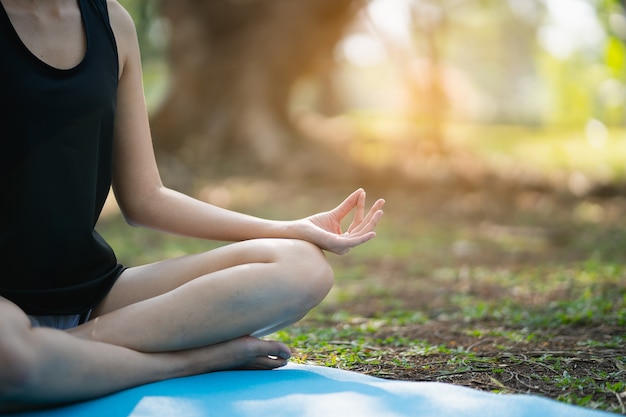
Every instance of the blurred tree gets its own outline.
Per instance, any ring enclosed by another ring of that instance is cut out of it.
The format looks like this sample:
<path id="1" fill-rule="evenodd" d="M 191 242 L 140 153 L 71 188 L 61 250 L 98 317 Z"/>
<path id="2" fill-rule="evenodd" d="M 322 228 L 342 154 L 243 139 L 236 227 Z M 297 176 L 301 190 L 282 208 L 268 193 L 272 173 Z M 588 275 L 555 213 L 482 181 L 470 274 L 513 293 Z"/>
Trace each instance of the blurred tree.
<path id="1" fill-rule="evenodd" d="M 431 138 L 440 141 L 443 137 L 443 129 L 451 98 L 447 96 L 444 71 L 447 65 L 464 69 L 494 103 L 493 112 L 486 121 L 496 121 L 500 123 L 512 123 L 533 124 L 537 123 L 536 109 L 527 103 L 531 102 L 529 83 L 535 76 L 534 57 L 536 53 L 536 36 L 543 11 L 539 0 L 412 0 L 412 24 L 415 35 L 416 54 L 426 60 L 429 70 L 425 80 L 413 84 L 414 94 L 420 104 L 418 111 L 430 126 Z"/>
<path id="2" fill-rule="evenodd" d="M 168 50 L 170 70 L 169 91 L 163 103 L 152 116 L 153 135 L 158 153 L 172 155 L 199 174 L 205 171 L 238 172 L 281 171 L 296 150 L 306 145 L 295 134 L 288 112 L 288 103 L 293 83 L 303 75 L 327 72 L 334 62 L 334 48 L 363 2 L 357 0 L 161 0 L 161 15 L 169 21 L 170 31 Z"/>
<path id="3" fill-rule="evenodd" d="M 536 105 L 533 81 L 537 76 L 534 57 L 537 53 L 537 35 L 544 12 L 542 0 L 411 0 L 408 4 L 412 37 L 412 43 L 401 50 L 387 40 L 387 46 L 412 97 L 412 114 L 420 126 L 419 142 L 429 141 L 441 151 L 445 134 L 444 127 L 454 115 L 448 113 L 457 101 L 467 100 L 454 84 L 453 71 L 459 69 L 480 90 L 485 102 L 489 103 L 488 110 L 472 116 L 483 122 L 538 124 L 542 115 Z"/>
<path id="4" fill-rule="evenodd" d="M 426 69 L 422 75 L 421 80 L 414 77 L 407 78 L 414 81 L 408 84 L 420 105 L 416 110 L 426 124 L 426 139 L 430 140 L 436 147 L 440 147 L 443 137 L 443 123 L 448 105 L 444 90 L 442 71 L 442 41 L 447 35 L 450 7 L 447 1 L 423 0 L 412 2 L 411 7 L 411 22 L 423 51 L 426 62 Z"/>
<path id="5" fill-rule="evenodd" d="M 482 92 L 488 105 L 482 114 L 478 115 L 480 121 L 492 123 L 521 124 L 538 124 L 542 113 L 537 109 L 534 85 L 537 79 L 536 59 L 537 53 L 537 35 L 545 12 L 542 0 L 449 0 L 454 7 L 450 12 L 450 31 L 447 52 L 451 64 L 466 71 Z"/>
<path id="6" fill-rule="evenodd" d="M 364 27 L 351 26 L 359 10 L 375 0 L 136 0 L 121 0 L 134 16 L 142 44 L 143 59 L 151 61 L 166 49 L 169 63 L 168 92 L 160 107 L 151 113 L 155 143 L 161 163 L 177 160 L 197 174 L 229 173 L 290 172 L 303 175 L 326 170 L 353 174 L 338 154 L 325 153 L 320 144 L 308 141 L 293 127 L 288 108 L 295 83 L 306 76 L 318 80 L 315 110 L 332 109 L 328 114 L 344 113 L 346 109 L 336 107 L 330 80 L 344 82 L 346 78 L 328 77 L 334 65 L 350 65 L 335 59 L 336 46 L 351 29 L 353 34 Z M 625 113 L 626 25 L 622 0 L 575 0 L 587 4 L 592 19 L 602 22 L 607 42 L 575 50 L 565 58 L 546 49 L 544 35 L 554 28 L 554 3 L 543 0 L 405 0 L 407 19 L 411 34 L 407 44 L 385 42 L 403 93 L 412 97 L 409 113 L 416 122 L 415 152 L 421 152 L 441 145 L 450 116 L 462 121 L 532 125 L 551 123 L 581 127 L 591 116 L 609 125 L 623 123 Z M 478 98 L 477 113 L 448 112 L 452 103 Z M 456 73 L 478 94 L 470 98 L 454 85 Z M 376 79 L 364 78 L 364 92 Z M 341 74 L 355 75 L 355 67 Z M 429 138 L 435 147 L 422 146 Z M 352 109 L 363 103 L 351 101 Z"/>

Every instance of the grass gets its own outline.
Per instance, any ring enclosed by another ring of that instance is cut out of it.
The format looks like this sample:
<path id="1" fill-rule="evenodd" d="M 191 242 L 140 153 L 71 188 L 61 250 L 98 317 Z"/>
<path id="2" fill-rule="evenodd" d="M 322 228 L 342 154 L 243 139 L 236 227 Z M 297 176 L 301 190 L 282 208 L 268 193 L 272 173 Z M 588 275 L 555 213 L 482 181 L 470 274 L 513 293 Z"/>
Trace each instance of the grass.
<path id="1" fill-rule="evenodd" d="M 384 196 L 389 202 L 376 239 L 344 256 L 328 256 L 336 271 L 336 285 L 324 302 L 300 322 L 271 336 L 292 346 L 295 361 L 347 369 L 389 379 L 448 382 L 499 393 L 529 393 L 580 406 L 626 414 L 626 225 L 622 221 L 626 213 L 623 195 L 604 198 L 523 189 L 511 194 L 493 193 L 486 188 L 477 190 L 403 189 L 390 186 L 369 190 L 370 197 Z M 351 187 L 310 187 L 297 184 L 258 182 L 252 179 L 232 179 L 225 184 L 206 185 L 228 192 L 230 208 L 272 218 L 296 218 L 333 206 Z M 102 219 L 99 229 L 125 264 L 135 265 L 212 248 L 219 245 L 127 227 L 116 213 Z M 522 147 L 542 146 L 540 141 L 499 150 L 516 158 L 531 154 L 517 151 Z M 621 178 L 617 169 L 610 178 Z"/>

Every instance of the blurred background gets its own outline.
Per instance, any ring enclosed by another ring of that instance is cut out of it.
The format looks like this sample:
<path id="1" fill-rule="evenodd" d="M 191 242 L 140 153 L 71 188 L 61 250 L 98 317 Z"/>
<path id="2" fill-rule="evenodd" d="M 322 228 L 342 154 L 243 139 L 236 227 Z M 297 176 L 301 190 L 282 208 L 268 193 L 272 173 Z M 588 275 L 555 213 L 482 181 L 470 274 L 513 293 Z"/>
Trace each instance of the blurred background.
<path id="1" fill-rule="evenodd" d="M 196 191 L 207 178 L 245 176 L 333 181 L 472 187 L 513 183 L 536 188 L 559 187 L 579 196 L 591 192 L 615 193 L 623 180 L 626 151 L 626 17 L 622 2 L 614 0 L 122 0 L 136 21 L 143 53 L 146 93 L 151 114 L 155 145 L 165 181 L 178 188 Z"/>
<path id="2" fill-rule="evenodd" d="M 326 300 L 303 321 L 275 337 L 295 348 L 300 361 L 340 367 L 387 378 L 452 382 L 497 392 L 531 392 L 576 404 L 624 413 L 626 318 L 626 20 L 623 2 L 614 0 L 121 0 L 135 18 L 143 53 L 145 87 L 157 157 L 165 184 L 215 204 L 267 218 L 293 219 L 331 208 L 358 185 L 367 188 L 369 199 L 384 197 L 387 201 L 377 238 L 353 250 L 349 256 L 330 256 L 337 282 Z M 101 219 L 100 230 L 125 265 L 136 265 L 204 250 L 221 245 L 127 227 L 118 211 Z"/>

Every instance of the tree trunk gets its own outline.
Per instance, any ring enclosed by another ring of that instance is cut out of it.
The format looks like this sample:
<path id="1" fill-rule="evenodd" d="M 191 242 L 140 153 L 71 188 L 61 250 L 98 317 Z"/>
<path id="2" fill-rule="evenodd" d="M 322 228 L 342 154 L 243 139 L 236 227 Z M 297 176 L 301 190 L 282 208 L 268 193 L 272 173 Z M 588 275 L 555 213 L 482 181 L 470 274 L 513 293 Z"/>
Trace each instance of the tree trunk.
<path id="1" fill-rule="evenodd" d="M 293 84 L 303 75 L 324 73 L 332 67 L 334 48 L 362 2 L 355 0 L 161 0 L 162 15 L 169 20 L 171 28 L 169 48 L 170 78 L 169 92 L 162 106 L 154 113 L 151 121 L 157 153 L 173 155 L 198 174 L 267 171 L 278 171 L 288 155 L 304 145 L 293 127 L 288 112 L 290 94 Z"/>

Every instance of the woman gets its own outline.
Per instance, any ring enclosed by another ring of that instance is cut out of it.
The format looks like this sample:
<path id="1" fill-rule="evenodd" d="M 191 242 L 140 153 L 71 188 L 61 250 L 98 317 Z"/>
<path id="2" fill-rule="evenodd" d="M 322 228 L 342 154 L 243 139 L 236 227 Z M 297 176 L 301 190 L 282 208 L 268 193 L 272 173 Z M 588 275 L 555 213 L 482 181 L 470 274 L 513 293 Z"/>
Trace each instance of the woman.
<path id="1" fill-rule="evenodd" d="M 0 66 L 2 128 L 0 162 L 0 181 L 4 202 L 0 211 L 0 259 L 4 268 L 0 280 L 0 412 L 90 399 L 135 385 L 174 377 L 235 368 L 270 369 L 285 365 L 291 354 L 287 345 L 257 338 L 299 320 L 327 295 L 334 278 L 322 250 L 342 254 L 374 237 L 384 201 L 379 200 L 365 213 L 365 191 L 357 190 L 333 210 L 295 221 L 271 221 L 224 210 L 163 187 L 155 163 L 143 94 L 139 50 L 133 21 L 115 0 L 0 0 L 0 47 L 5 61 Z M 135 224 L 192 237 L 237 242 L 215 250 L 134 268 L 119 265 L 109 245 L 93 230 L 111 184 L 126 220 Z M 340 221 L 354 210 L 354 221 L 343 234 Z"/>

